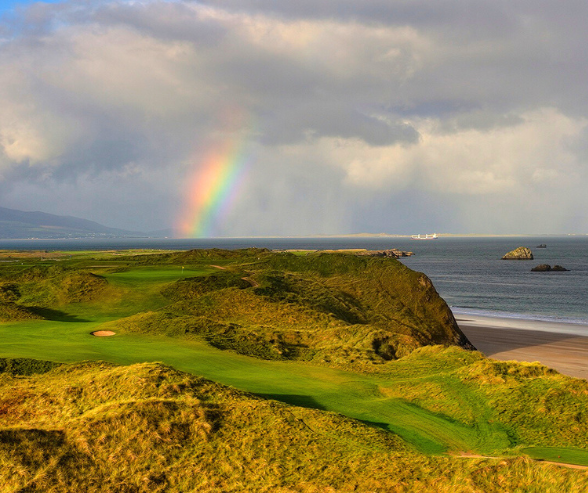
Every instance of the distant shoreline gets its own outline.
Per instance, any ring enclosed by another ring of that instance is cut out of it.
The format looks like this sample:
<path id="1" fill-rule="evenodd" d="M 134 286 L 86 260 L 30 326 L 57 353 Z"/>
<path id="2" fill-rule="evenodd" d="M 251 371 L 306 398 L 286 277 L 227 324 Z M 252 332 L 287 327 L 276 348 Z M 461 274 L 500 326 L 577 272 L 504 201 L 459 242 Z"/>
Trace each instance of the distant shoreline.
<path id="1" fill-rule="evenodd" d="M 270 239 L 326 239 L 349 238 L 397 238 L 410 239 L 414 234 L 363 233 L 352 233 L 350 234 L 326 234 L 304 235 L 248 236 L 226 236 L 208 237 L 204 238 L 200 237 L 185 237 L 138 235 L 129 235 L 91 234 L 79 236 L 67 236 L 59 237 L 55 236 L 39 237 L 24 237 L 20 238 L 16 237 L 0 238 L 0 241 L 48 241 L 52 240 L 63 241 L 71 240 L 114 239 L 135 239 L 174 240 L 247 240 Z M 583 237 L 588 236 L 588 233 L 523 233 L 501 234 L 477 233 L 436 233 L 439 238 L 550 238 L 573 237 Z"/>

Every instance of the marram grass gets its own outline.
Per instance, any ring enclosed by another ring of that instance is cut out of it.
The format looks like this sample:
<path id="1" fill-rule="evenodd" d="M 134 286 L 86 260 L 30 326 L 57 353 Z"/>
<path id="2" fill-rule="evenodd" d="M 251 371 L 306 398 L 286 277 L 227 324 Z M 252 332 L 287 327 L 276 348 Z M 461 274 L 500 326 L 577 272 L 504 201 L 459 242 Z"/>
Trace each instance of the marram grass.
<path id="1" fill-rule="evenodd" d="M 25 377 L 3 374 L 0 385 L 0 481 L 5 492 L 28 491 L 138 491 L 296 491 L 311 492 L 334 491 L 458 491 L 584 491 L 588 486 L 588 477 L 584 472 L 540 463 L 527 459 L 477 459 L 453 457 L 431 457 L 418 453 L 395 435 L 333 413 L 291 406 L 254 397 L 156 363 L 120 367 L 102 363 L 83 363 L 61 366 L 42 374 Z"/>
<path id="2" fill-rule="evenodd" d="M 452 315 L 427 278 L 392 259 L 369 258 L 340 253 L 295 255 L 248 248 L 242 251 L 140 252 L 105 252 L 23 257 L 23 262 L 0 264 L 0 357 L 0 441 L 0 484 L 10 491 L 585 491 L 586 473 L 532 460 L 543 459 L 587 465 L 588 383 L 563 376 L 537 363 L 494 362 L 470 350 Z M 89 333 L 96 330 L 113 330 L 117 336 L 97 339 Z M 59 363 L 106 359 L 112 363 Z M 185 372 L 147 361 L 162 361 Z M 219 383 L 257 394 L 241 393 Z"/>

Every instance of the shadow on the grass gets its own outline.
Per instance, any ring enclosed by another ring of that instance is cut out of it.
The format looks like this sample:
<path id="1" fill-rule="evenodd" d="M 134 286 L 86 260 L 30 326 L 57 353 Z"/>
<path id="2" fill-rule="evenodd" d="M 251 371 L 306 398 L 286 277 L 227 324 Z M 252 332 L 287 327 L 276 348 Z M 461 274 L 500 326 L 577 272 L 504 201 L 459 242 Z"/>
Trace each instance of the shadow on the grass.
<path id="1" fill-rule="evenodd" d="M 84 319 L 67 313 L 62 311 L 41 307 L 27 307 L 30 311 L 42 317 L 47 320 L 53 321 L 66 322 L 90 322 L 91 320 Z"/>
<path id="2" fill-rule="evenodd" d="M 258 393 L 254 394 L 261 398 L 275 400 L 289 404 L 301 407 L 322 410 L 328 410 L 320 404 L 311 396 L 306 395 L 290 394 L 262 394 Z"/>

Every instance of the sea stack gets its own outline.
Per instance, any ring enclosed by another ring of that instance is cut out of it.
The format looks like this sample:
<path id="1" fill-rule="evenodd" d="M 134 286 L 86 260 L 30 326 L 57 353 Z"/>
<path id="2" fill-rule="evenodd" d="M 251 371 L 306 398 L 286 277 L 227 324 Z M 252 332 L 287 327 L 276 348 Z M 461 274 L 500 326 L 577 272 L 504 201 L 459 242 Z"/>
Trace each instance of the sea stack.
<path id="1" fill-rule="evenodd" d="M 529 248 L 525 247 L 519 247 L 509 252 L 502 257 L 503 260 L 533 260 L 533 256 L 532 252 Z"/>

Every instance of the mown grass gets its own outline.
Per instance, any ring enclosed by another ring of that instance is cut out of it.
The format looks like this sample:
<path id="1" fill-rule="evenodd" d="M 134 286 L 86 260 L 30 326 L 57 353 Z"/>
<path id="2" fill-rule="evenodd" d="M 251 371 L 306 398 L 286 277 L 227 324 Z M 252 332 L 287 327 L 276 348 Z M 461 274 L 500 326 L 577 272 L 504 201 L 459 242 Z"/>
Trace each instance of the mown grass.
<path id="1" fill-rule="evenodd" d="M 522 452 L 535 459 L 579 465 L 588 465 L 588 451 L 584 449 L 579 449 L 560 447 L 529 447 L 521 449 Z"/>
<path id="2" fill-rule="evenodd" d="M 375 259 L 338 254 L 311 254 L 299 256 L 252 249 L 242 252 L 209 251 L 119 256 L 120 265 L 102 268 L 92 256 L 80 257 L 50 267 L 39 262 L 24 269 L 11 265 L 0 267 L 0 292 L 6 301 L 42 315 L 45 320 L 16 320 L 0 324 L 0 356 L 10 358 L 36 358 L 58 362 L 103 360 L 123 365 L 160 360 L 178 369 L 275 400 L 307 408 L 337 412 L 399 436 L 415 453 L 438 454 L 469 451 L 487 455 L 519 455 L 530 449 L 539 458 L 547 446 L 569 451 L 576 461 L 586 446 L 588 395 L 587 383 L 564 377 L 539 365 L 491 362 L 475 352 L 454 346 L 465 343 L 448 309 L 426 277 L 390 259 Z M 116 331 L 115 337 L 97 338 L 89 334 L 98 328 Z"/>

